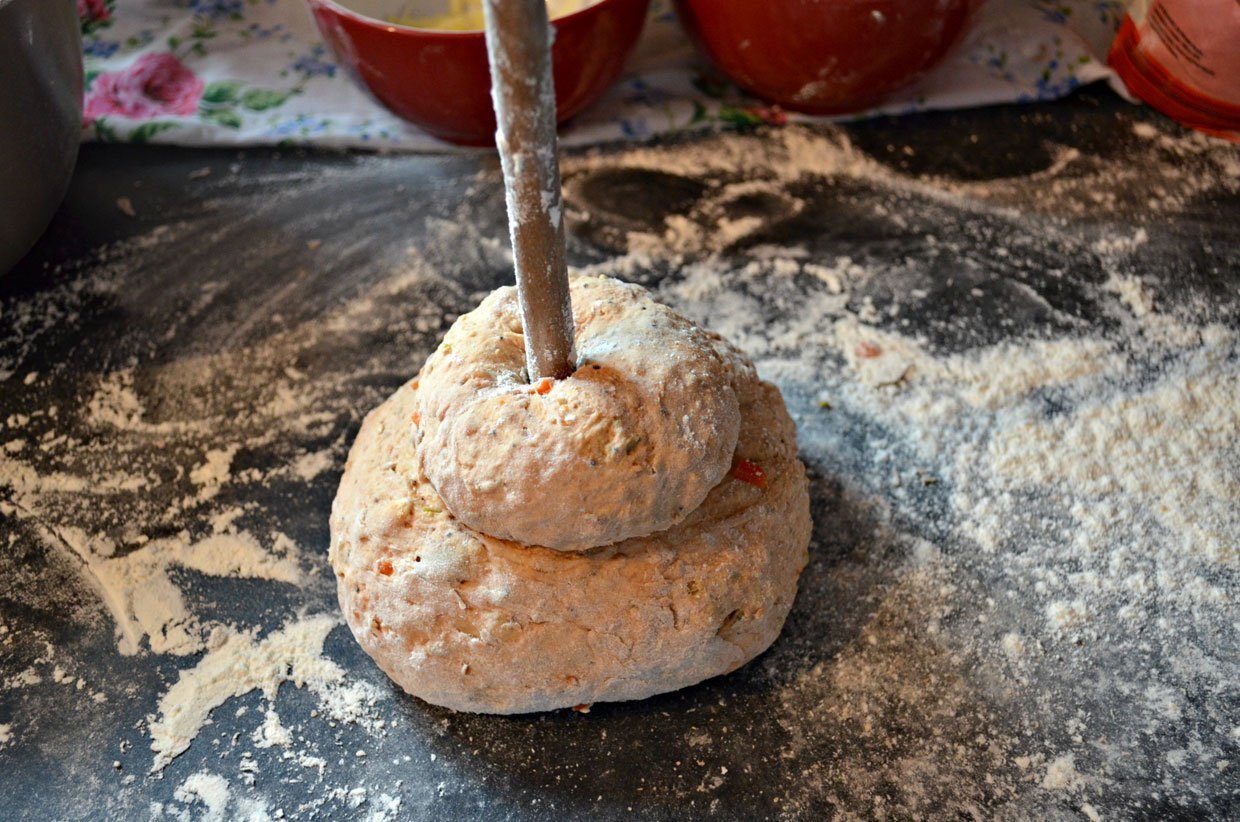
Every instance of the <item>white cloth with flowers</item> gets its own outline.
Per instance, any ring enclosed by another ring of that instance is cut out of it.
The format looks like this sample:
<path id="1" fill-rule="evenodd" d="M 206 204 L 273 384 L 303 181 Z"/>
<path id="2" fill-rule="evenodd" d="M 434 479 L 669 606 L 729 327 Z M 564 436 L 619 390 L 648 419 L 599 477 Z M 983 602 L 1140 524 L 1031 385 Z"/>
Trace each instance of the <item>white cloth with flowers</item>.
<path id="1" fill-rule="evenodd" d="M 87 80 L 83 122 L 84 139 L 193 145 L 312 145 L 393 150 L 434 151 L 452 148 L 391 114 L 351 82 L 326 51 L 303 0 L 77 0 L 82 23 Z M 1057 98 L 1087 83 L 1105 79 L 1120 87 L 1105 62 L 1106 51 L 1123 15 L 1123 0 L 988 0 L 968 38 L 938 68 L 879 107 L 849 118 Z M 644 137 L 723 123 L 738 124 L 819 119 L 770 109 L 726 83 L 700 82 L 706 67 L 690 45 L 665 0 L 654 0 L 644 34 L 620 81 L 562 131 L 562 141 L 570 146 Z"/>

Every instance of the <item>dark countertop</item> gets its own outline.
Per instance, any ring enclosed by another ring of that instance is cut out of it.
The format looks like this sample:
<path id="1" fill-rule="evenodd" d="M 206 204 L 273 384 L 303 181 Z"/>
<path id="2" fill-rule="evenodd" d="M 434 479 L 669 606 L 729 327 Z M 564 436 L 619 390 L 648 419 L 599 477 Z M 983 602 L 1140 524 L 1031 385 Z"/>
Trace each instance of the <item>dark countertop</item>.
<path id="1" fill-rule="evenodd" d="M 306 578 L 297 586 L 175 567 L 168 576 L 197 622 L 269 631 L 337 607 L 326 557 L 328 511 L 348 446 L 364 413 L 415 372 L 453 318 L 509 277 L 498 165 L 488 156 L 374 156 L 263 149 L 235 151 L 92 145 L 83 148 L 72 190 L 45 237 L 0 287 L 0 705 L 0 800 L 9 818 L 129 818 L 181 813 L 283 818 L 827 818 L 831 817 L 1231 819 L 1240 813 L 1240 656 L 1235 609 L 1237 523 L 1235 409 L 1194 405 L 1177 427 L 1220 423 L 1192 440 L 1203 473 L 1164 477 L 1175 493 L 1140 483 L 1147 444 L 1149 472 L 1186 464 L 1142 439 L 1143 416 L 1077 447 L 1073 422 L 1173 383 L 1207 402 L 1233 395 L 1240 324 L 1240 150 L 1188 134 L 1154 114 L 1094 90 L 1057 103 L 886 119 L 840 127 L 672 139 L 666 152 L 626 146 L 566 161 L 571 260 L 651 285 L 662 298 L 741 341 L 787 396 L 810 473 L 815 526 L 810 562 L 784 633 L 768 653 L 734 674 L 647 701 L 526 717 L 455 715 L 395 692 L 341 627 L 329 634 L 323 654 L 370 690 L 355 722 L 333 720 L 319 692 L 285 683 L 271 703 L 292 739 L 264 747 L 253 736 L 269 705 L 258 690 L 225 701 L 183 754 L 153 775 L 149 725 L 165 692 L 199 656 L 118 652 L 112 617 L 81 572 L 72 544 L 125 556 L 148 541 L 244 531 L 272 550 L 295 542 Z M 974 485 L 971 467 L 1020 424 L 1058 431 L 1069 448 L 1097 449 L 1115 487 L 1028 479 L 1058 468 L 1015 463 Z M 909 367 L 875 379 L 848 335 L 871 335 Z M 215 810 L 189 779 L 194 773 L 221 777 L 228 795 Z M 223 480 L 192 478 L 212 450 L 229 451 Z M 1079 342 L 1063 357 L 1030 355 L 1037 340 Z M 1023 356 L 1022 386 L 1006 391 L 999 367 Z M 1204 499 L 1201 516 L 1142 510 Z M 994 352 L 996 396 L 967 394 L 987 388 L 982 353 Z M 1199 542 L 1171 534 L 1177 524 L 1205 529 Z M 936 417 L 934 401 L 960 402 L 961 413 Z M 1065 374 L 1103 347 L 1095 366 Z"/>

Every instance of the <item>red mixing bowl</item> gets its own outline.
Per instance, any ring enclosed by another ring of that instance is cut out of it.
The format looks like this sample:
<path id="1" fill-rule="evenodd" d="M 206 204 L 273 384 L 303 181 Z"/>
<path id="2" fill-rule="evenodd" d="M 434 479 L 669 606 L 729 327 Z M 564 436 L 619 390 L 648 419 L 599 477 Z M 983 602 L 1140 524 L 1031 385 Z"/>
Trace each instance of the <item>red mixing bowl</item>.
<path id="1" fill-rule="evenodd" d="M 307 0 L 322 36 L 339 63 L 386 108 L 437 137 L 458 144 L 484 145 L 493 143 L 496 125 L 490 94 L 490 79 L 483 33 L 422 29 L 394 24 L 387 21 L 409 15 L 411 7 L 432 15 L 445 9 L 446 2 L 413 3 L 408 0 Z M 619 74 L 642 29 L 650 0 L 603 0 L 552 21 L 555 35 L 552 51 L 558 122 L 567 120 L 601 96 Z"/>
<path id="2" fill-rule="evenodd" d="M 867 108 L 920 76 L 940 61 L 966 30 L 982 0 L 728 0 L 676 0 L 679 17 L 700 49 L 731 79 L 746 90 L 789 109 L 817 114 L 842 113 Z"/>

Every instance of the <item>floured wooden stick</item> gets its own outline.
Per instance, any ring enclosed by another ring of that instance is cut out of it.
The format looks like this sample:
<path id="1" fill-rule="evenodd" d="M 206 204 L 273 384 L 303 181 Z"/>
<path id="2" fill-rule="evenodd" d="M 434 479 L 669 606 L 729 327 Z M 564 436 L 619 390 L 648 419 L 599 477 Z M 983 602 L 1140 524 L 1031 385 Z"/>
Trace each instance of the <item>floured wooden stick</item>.
<path id="1" fill-rule="evenodd" d="M 550 49 L 551 33 L 545 0 L 483 0 L 485 33 L 492 78 L 492 96 L 498 125 L 496 140 L 501 160 L 520 305 L 522 310 L 528 373 L 532 383 L 542 377 L 565 378 L 574 371 L 574 330 L 567 272 L 556 131 L 555 100 Z"/>

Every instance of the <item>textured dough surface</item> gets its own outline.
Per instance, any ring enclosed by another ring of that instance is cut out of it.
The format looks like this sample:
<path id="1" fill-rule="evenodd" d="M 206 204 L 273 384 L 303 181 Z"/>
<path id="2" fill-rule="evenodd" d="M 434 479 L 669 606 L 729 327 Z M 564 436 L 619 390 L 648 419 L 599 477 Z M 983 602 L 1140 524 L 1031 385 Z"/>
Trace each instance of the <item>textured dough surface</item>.
<path id="1" fill-rule="evenodd" d="M 572 376 L 543 386 L 542 394 L 527 380 L 521 317 L 515 288 L 500 288 L 455 323 L 420 373 L 416 409 L 421 469 L 454 514 L 466 525 L 492 536 L 559 550 L 584 550 L 667 529 L 686 518 L 729 471 L 741 421 L 734 383 L 752 368 L 717 337 L 652 299 L 646 290 L 608 277 L 578 277 L 571 283 L 578 368 Z"/>
<path id="2" fill-rule="evenodd" d="M 750 365 L 735 382 L 741 420 L 736 456 L 760 464 L 768 480 L 764 489 L 727 475 L 685 520 L 668 530 L 581 554 L 520 545 L 476 532 L 451 515 L 433 486 L 419 471 L 420 460 L 410 420 L 419 405 L 417 382 L 406 385 L 366 418 L 352 449 L 332 512 L 330 554 L 344 616 L 358 642 L 396 683 L 417 698 L 458 710 L 489 713 L 542 711 L 596 702 L 636 699 L 681 688 L 737 668 L 767 648 L 779 632 L 794 599 L 798 576 L 806 563 L 810 524 L 806 474 L 796 455 L 795 430 L 776 387 L 758 380 Z"/>

